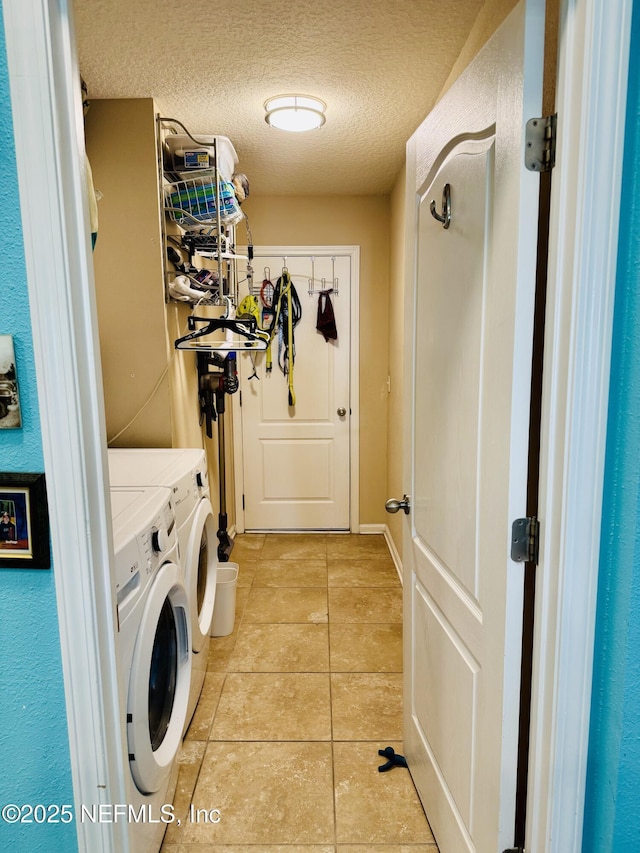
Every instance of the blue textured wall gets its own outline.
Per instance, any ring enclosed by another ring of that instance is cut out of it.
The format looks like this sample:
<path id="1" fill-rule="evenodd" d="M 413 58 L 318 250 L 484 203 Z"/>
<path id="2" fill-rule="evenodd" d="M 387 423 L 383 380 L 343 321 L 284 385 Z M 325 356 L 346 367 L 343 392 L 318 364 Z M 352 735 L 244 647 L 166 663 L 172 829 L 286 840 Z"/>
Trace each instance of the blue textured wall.
<path id="1" fill-rule="evenodd" d="M 600 567 L 592 707 L 583 849 L 584 853 L 616 853 L 640 848 L 640 355 L 640 55 L 634 47 L 640 44 L 640 8 L 635 2 L 633 14 L 621 222 L 615 314 Z"/>
<path id="2" fill-rule="evenodd" d="M 0 570 L 0 804 L 73 804 L 72 785 L 53 570 Z M 23 421 L 22 429 L 0 429 L 0 471 L 43 471 L 43 460 L 20 215 L 4 36 L 4 28 L 0 26 L 0 269 L 3 296 L 0 311 L 0 334 L 13 334 Z M 72 853 L 77 850 L 75 824 L 44 824 L 9 825 L 0 818 L 0 849 L 14 853 Z"/>

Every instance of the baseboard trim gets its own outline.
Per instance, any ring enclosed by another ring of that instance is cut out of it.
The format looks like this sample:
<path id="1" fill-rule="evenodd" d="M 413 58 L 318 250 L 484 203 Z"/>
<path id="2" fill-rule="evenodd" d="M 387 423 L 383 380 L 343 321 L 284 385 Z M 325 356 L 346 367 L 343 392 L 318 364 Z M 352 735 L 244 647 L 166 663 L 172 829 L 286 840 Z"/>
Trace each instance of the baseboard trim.
<path id="1" fill-rule="evenodd" d="M 386 524 L 360 524 L 357 532 L 361 534 L 385 534 L 385 531 L 388 529 Z"/>
<path id="2" fill-rule="evenodd" d="M 403 582 L 403 567 L 402 562 L 389 528 L 385 522 L 384 524 L 365 524 L 359 526 L 359 534 L 383 534 L 388 547 L 402 586 Z"/>
<path id="3" fill-rule="evenodd" d="M 403 566 L 401 558 L 396 546 L 389 527 L 385 524 L 384 536 L 399 577 L 401 585 L 403 585 Z"/>

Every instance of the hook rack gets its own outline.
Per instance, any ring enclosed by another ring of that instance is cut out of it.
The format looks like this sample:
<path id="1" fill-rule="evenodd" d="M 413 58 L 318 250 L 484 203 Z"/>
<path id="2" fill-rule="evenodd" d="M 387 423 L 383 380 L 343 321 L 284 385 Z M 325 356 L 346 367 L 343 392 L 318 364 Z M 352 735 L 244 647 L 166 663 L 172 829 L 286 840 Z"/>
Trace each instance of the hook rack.
<path id="1" fill-rule="evenodd" d="M 318 256 L 304 255 L 296 255 L 295 259 L 299 261 L 302 258 L 311 260 L 311 276 L 300 273 L 291 273 L 288 268 L 288 256 L 281 256 L 269 254 L 261 257 L 268 258 L 281 263 L 281 269 L 280 274 L 285 273 L 289 274 L 292 279 L 307 281 L 309 296 L 320 293 L 324 291 L 331 290 L 336 297 L 339 292 L 339 279 L 335 274 L 336 257 L 331 257 L 332 271 L 331 278 L 323 277 L 316 277 L 316 264 L 318 260 Z M 271 270 L 269 266 L 263 266 L 265 280 L 272 281 Z M 257 252 L 255 257 L 259 258 L 260 256 Z M 277 277 L 277 272 L 273 275 Z"/>
<path id="2" fill-rule="evenodd" d="M 310 296 L 331 290 L 335 296 L 339 296 L 339 281 L 335 274 L 335 257 L 331 257 L 332 267 L 332 277 L 331 284 L 328 284 L 326 278 L 316 279 L 314 273 L 314 259 L 312 256 L 312 277 L 309 279 L 308 294 Z M 320 289 L 315 289 L 315 285 L 319 281 L 320 285 Z"/>

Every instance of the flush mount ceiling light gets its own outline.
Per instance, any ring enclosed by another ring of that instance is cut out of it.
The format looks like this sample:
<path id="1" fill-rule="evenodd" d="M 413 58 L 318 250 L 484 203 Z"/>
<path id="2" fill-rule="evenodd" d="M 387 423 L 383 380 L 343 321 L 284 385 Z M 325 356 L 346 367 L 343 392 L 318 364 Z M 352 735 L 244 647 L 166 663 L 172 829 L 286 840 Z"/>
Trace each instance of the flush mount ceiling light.
<path id="1" fill-rule="evenodd" d="M 280 129 L 293 132 L 301 132 L 320 128 L 325 122 L 325 114 L 326 104 L 317 98 L 298 95 L 282 95 L 271 98 L 265 102 L 264 108 L 266 112 L 265 121 L 271 126 Z"/>

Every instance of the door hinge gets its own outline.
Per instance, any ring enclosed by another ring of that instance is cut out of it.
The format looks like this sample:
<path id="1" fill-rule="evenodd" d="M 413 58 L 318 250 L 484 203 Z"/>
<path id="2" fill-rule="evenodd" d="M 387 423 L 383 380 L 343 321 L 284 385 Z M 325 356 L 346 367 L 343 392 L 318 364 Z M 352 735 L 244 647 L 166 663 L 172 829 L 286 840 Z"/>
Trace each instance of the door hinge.
<path id="1" fill-rule="evenodd" d="M 528 170 L 543 172 L 550 171 L 555 165 L 557 113 L 549 116 L 531 119 L 526 123 L 525 142 L 525 165 Z"/>
<path id="2" fill-rule="evenodd" d="M 243 493 L 242 498 L 242 509 L 245 510 L 245 496 Z"/>
<path id="3" fill-rule="evenodd" d="M 540 522 L 535 516 L 515 519 L 512 525 L 511 554 L 511 559 L 516 562 L 528 562 L 537 564 L 538 562 L 540 527 Z"/>
<path id="4" fill-rule="evenodd" d="M 240 389 L 239 394 L 239 406 L 242 407 L 242 392 Z"/>

